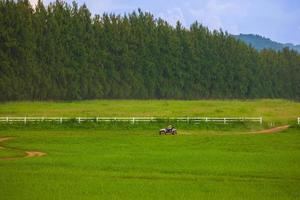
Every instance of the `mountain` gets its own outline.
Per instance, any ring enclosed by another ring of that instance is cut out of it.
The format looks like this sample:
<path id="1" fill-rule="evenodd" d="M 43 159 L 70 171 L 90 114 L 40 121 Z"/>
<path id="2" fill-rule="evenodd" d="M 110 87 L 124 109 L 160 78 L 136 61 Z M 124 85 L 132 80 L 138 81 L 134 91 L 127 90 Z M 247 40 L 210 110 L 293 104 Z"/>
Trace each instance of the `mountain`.
<path id="1" fill-rule="evenodd" d="M 234 35 L 234 37 L 240 40 L 245 42 L 245 43 L 249 44 L 255 48 L 259 50 L 266 49 L 273 49 L 279 51 L 287 47 L 291 49 L 295 50 L 300 53 L 300 45 L 294 45 L 290 43 L 287 43 L 285 44 L 273 41 L 271 39 L 263 37 L 263 36 L 251 34 L 242 34 L 238 35 Z"/>

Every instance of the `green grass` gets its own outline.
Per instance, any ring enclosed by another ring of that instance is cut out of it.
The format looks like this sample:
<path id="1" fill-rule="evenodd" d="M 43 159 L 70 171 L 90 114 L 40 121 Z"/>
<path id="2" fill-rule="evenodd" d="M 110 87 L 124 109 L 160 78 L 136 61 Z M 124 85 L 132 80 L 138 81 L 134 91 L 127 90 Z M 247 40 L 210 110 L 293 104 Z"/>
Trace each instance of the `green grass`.
<path id="1" fill-rule="evenodd" d="M 23 155 L 23 153 L 15 150 L 7 149 L 0 149 L 0 158 L 4 158 L 13 157 L 19 156 L 18 157 Z"/>
<path id="2" fill-rule="evenodd" d="M 90 101 L 62 102 L 12 102 L 0 104 L 0 116 L 67 116 L 71 117 L 80 116 L 112 116 L 110 117 L 124 116 L 128 117 L 135 116 L 161 116 L 165 117 L 188 116 L 228 117 L 234 117 L 249 116 L 257 117 L 262 116 L 266 121 L 281 122 L 279 123 L 295 122 L 297 117 L 300 115 L 300 103 L 286 100 L 212 100 L 190 101 L 162 100 L 94 100 Z"/>
<path id="3" fill-rule="evenodd" d="M 184 128 L 179 129 L 179 136 L 158 136 L 156 127 L 150 127 L 146 129 L 137 127 L 121 128 L 116 127 L 110 130 L 106 128 L 69 127 L 59 126 L 49 129 L 41 127 L 28 126 L 22 129 L 18 127 L 2 128 L 0 132 L 0 136 L 11 136 L 16 138 L 5 142 L 6 146 L 27 150 L 40 150 L 48 153 L 46 157 L 34 158 L 27 158 L 11 161 L 0 160 L 0 200 L 25 199 L 31 200 L 39 199 L 171 199 L 300 199 L 300 128 L 292 128 L 279 134 L 248 134 L 248 130 L 236 128 L 229 130 L 221 128 L 192 129 Z"/>
<path id="4" fill-rule="evenodd" d="M 44 199 L 158 199 L 300 199 L 300 127 L 295 125 L 282 133 L 272 134 L 254 134 L 249 132 L 268 127 L 269 122 L 295 124 L 297 118 L 300 114 L 300 103 L 284 100 L 185 101 L 165 100 L 96 100 L 94 101 L 62 102 L 13 102 L 0 104 L 0 116 L 66 116 L 70 117 L 83 116 L 124 116 L 128 117 L 141 116 L 173 117 L 180 116 L 197 116 L 220 117 L 262 116 L 266 122 L 263 126 L 255 123 L 246 124 L 242 123 L 224 125 L 207 123 L 198 125 L 181 123 L 175 124 L 179 131 L 178 136 L 159 136 L 157 132 L 159 128 L 166 126 L 168 122 L 146 124 L 115 123 L 73 123 L 7 124 L 0 124 L 0 137 L 10 136 L 14 139 L 0 143 L 8 149 L 0 148 L 0 158 L 22 156 L 26 150 L 35 150 L 46 152 L 48 156 L 36 158 L 25 158 L 14 160 L 0 160 L 0 200 L 25 199 L 31 200 Z"/>

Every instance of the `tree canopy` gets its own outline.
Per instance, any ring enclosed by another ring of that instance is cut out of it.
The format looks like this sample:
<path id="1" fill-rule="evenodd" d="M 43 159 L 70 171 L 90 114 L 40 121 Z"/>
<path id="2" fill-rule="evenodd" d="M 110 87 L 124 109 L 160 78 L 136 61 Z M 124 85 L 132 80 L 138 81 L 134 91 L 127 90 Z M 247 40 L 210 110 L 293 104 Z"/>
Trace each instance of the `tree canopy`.
<path id="1" fill-rule="evenodd" d="M 266 50 L 258 51 L 235 38 L 223 30 L 211 31 L 196 21 L 188 28 L 184 28 L 179 21 L 176 26 L 172 26 L 162 19 L 156 18 L 150 13 L 139 10 L 122 16 L 108 13 L 93 16 L 85 5 L 79 6 L 74 2 L 70 5 L 60 0 L 45 6 L 40 0 L 34 10 L 27 0 L 0 0 L 0 101 L 23 100 L 73 100 L 106 98 L 111 99 L 189 99 L 230 98 L 277 98 L 300 99 L 300 55 L 295 51 L 286 48 L 281 51 Z"/>

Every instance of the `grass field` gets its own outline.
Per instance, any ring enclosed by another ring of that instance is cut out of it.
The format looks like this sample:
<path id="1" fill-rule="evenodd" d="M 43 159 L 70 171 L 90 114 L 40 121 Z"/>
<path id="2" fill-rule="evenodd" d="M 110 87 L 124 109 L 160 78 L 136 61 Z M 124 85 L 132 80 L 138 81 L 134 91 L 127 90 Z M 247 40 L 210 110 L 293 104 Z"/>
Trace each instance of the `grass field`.
<path id="1" fill-rule="evenodd" d="M 0 137 L 11 136 L 16 138 L 2 143 L 6 146 L 26 150 L 39 150 L 47 153 L 47 156 L 36 158 L 26 158 L 15 160 L 0 160 L 0 193 L 1 199 L 103 199 L 167 199 L 298 199 L 300 195 L 300 134 L 299 129 L 293 128 L 281 133 L 273 134 L 250 134 L 246 131 L 202 130 L 181 130 L 179 136 L 159 136 L 156 129 L 112 130 L 106 130 L 68 129 L 58 128 L 50 130 L 45 129 L 35 130 L 26 129 L 22 130 L 14 129 L 0 130 Z"/>
<path id="2" fill-rule="evenodd" d="M 57 117 L 66 116 L 72 117 L 81 116 L 83 117 L 88 116 L 103 116 L 116 117 L 121 116 L 130 117 L 153 116 L 175 117 L 180 116 L 191 116 L 214 117 L 258 117 L 262 116 L 267 121 L 287 123 L 286 122 L 295 121 L 300 114 L 300 103 L 286 100 L 225 100 L 227 101 L 215 100 L 189 101 L 163 100 L 95 100 L 91 101 L 65 102 L 18 102 L 4 103 L 0 104 L 0 116 L 53 116 Z"/>
<path id="3" fill-rule="evenodd" d="M 12 137 L 12 139 L 0 142 L 0 158 L 17 157 L 13 160 L 0 160 L 0 200 L 23 199 L 33 200 L 46 199 L 173 199 L 300 199 L 300 127 L 293 122 L 299 114 L 300 108 L 299 103 L 281 100 L 261 100 L 259 101 L 92 101 L 61 103 L 47 102 L 21 102 L 0 104 L 0 116 L 8 116 L 111 116 L 262 116 L 270 121 L 295 124 L 290 128 L 279 133 L 263 134 L 256 134 L 252 131 L 264 128 L 258 124 L 215 125 L 211 124 L 194 125 L 182 124 L 177 125 L 179 135 L 173 136 L 158 136 L 158 129 L 167 124 L 135 124 L 102 124 L 88 123 L 78 124 L 66 123 L 61 125 L 56 123 L 34 124 L 0 124 L 0 139 L 6 137 Z M 23 158 L 25 151 L 40 151 L 48 154 L 42 157 Z"/>

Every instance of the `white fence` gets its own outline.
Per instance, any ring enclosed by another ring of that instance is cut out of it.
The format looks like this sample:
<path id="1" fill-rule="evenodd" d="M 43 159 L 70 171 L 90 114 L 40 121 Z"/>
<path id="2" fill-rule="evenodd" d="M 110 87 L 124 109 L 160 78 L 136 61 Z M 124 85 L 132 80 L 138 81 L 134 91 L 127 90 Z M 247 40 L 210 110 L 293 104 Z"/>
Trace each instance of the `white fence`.
<path id="1" fill-rule="evenodd" d="M 177 122 L 194 123 L 207 122 L 222 123 L 227 124 L 225 123 L 242 122 L 257 122 L 262 124 L 264 118 L 260 117 L 227 117 L 223 118 L 215 117 L 181 117 L 173 118 L 151 117 L 78 117 L 74 118 L 68 117 L 0 117 L 0 123 L 6 123 L 21 122 L 25 124 L 29 122 L 56 122 L 61 123 L 69 121 L 75 121 L 79 123 L 88 121 L 93 122 L 128 122 L 133 124 L 140 122 L 149 122 L 170 121 Z M 299 117 L 298 122 L 299 124 Z"/>
<path id="2" fill-rule="evenodd" d="M 300 117 L 299 116 L 297 121 L 299 126 L 300 124 Z"/>
<path id="3" fill-rule="evenodd" d="M 7 122 L 5 123 L 16 122 L 22 122 L 26 124 L 28 122 L 57 122 L 62 123 L 64 121 L 71 121 L 72 119 L 73 118 L 61 117 L 0 117 L 0 123 Z"/>

